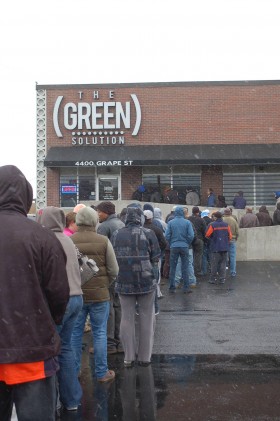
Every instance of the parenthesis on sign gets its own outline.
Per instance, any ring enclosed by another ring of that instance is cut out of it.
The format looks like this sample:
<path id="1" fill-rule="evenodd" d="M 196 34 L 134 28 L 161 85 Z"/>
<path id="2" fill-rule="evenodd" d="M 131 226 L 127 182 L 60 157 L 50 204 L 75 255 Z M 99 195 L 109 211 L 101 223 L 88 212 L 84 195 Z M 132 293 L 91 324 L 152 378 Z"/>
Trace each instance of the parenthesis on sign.
<path id="1" fill-rule="evenodd" d="M 58 120 L 58 113 L 61 102 L 63 98 L 63 96 L 58 96 L 54 107 L 53 114 L 53 123 L 56 134 L 59 137 L 63 137 L 59 127 Z"/>
<path id="2" fill-rule="evenodd" d="M 135 136 L 137 135 L 140 128 L 141 120 L 141 109 L 140 104 L 136 95 L 135 94 L 131 94 L 131 97 L 134 103 L 136 112 L 136 120 L 134 129 L 132 133 L 133 136 Z"/>

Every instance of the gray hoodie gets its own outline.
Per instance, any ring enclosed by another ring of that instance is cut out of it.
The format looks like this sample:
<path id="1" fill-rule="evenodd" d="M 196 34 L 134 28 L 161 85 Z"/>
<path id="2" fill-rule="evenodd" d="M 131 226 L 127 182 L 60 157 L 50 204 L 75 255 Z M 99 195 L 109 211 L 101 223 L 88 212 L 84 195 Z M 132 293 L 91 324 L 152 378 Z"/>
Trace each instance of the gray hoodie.
<path id="1" fill-rule="evenodd" d="M 71 239 L 62 232 L 65 227 L 66 219 L 64 212 L 60 208 L 49 206 L 42 210 L 38 217 L 38 222 L 42 225 L 48 228 L 54 232 L 57 238 L 60 242 L 62 246 L 67 257 L 66 269 L 70 291 L 70 296 L 82 295 L 81 282 L 79 266 L 77 257 L 75 247 Z"/>

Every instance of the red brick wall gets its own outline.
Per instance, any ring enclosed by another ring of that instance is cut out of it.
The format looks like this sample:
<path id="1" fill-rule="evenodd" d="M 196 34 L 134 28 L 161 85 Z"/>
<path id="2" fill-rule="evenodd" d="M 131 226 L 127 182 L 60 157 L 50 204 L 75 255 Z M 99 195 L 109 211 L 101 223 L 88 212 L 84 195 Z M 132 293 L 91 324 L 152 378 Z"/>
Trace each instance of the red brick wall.
<path id="1" fill-rule="evenodd" d="M 99 89 L 95 86 L 63 87 L 48 86 L 44 87 L 47 91 L 47 149 L 56 146 L 74 147 L 71 142 L 72 131 L 63 130 L 62 117 L 60 112 L 59 122 L 64 138 L 57 138 L 53 125 L 53 110 L 56 99 L 61 94 L 64 98 L 61 107 L 68 102 L 79 102 L 110 101 L 108 94 L 110 90 L 114 90 L 114 101 L 131 101 L 131 129 L 124 129 L 125 142 L 124 146 L 159 145 L 206 144 L 241 144 L 252 143 L 258 144 L 267 143 L 274 144 L 279 142 L 280 124 L 280 83 L 255 83 L 251 82 L 238 84 L 214 83 L 197 84 L 193 83 L 179 84 L 171 86 L 162 84 L 146 86 L 139 84 L 132 86 L 110 86 Z M 202 167 L 201 181 L 202 187 L 202 199 L 204 204 L 207 198 L 206 191 L 208 187 L 212 187 L 217 195 L 222 194 L 223 186 L 223 177 L 221 167 Z M 130 199 L 132 193 L 141 182 L 141 167 L 122 167 L 122 199 Z M 48 169 L 47 182 L 47 201 L 51 204 L 59 205 L 59 171 Z M 130 95 L 136 94 L 141 106 L 142 118 L 140 130 L 137 136 L 130 135 L 135 123 L 134 107 Z M 99 100 L 93 100 L 93 91 L 99 91 Z M 83 96 L 82 101 L 78 94 L 82 90 Z M 87 147 L 98 148 L 98 145 L 91 145 Z"/>
<path id="2" fill-rule="evenodd" d="M 59 185 L 60 187 L 59 178 L 59 169 L 48 169 L 47 172 L 47 202 L 48 206 L 59 206 Z"/>
<path id="3" fill-rule="evenodd" d="M 278 143 L 280 128 L 280 82 L 279 85 L 221 85 L 191 85 L 176 87 L 163 86 L 155 87 L 127 87 L 99 89 L 99 101 L 109 101 L 108 92 L 112 89 L 115 93 L 115 101 L 131 101 L 130 94 L 135 93 L 140 103 L 142 112 L 142 119 L 140 131 L 136 137 L 131 135 L 131 130 L 125 130 L 125 145 L 135 146 L 144 145 L 194 144 L 261 143 Z M 52 146 L 71 146 L 71 131 L 63 130 L 63 138 L 57 138 L 53 126 L 52 116 L 55 100 L 60 95 L 64 96 L 62 105 L 68 102 L 93 102 L 92 93 L 98 88 L 86 89 L 80 88 L 74 89 L 48 89 L 47 94 L 47 109 L 48 121 L 47 126 L 48 148 Z M 81 101 L 78 96 L 78 91 L 83 91 L 84 95 Z M 62 129 L 62 115 L 60 115 L 60 126 Z M 134 106 L 131 104 L 132 116 L 134 112 Z M 132 127 L 134 127 L 134 117 L 132 117 Z M 94 145 L 88 147 L 99 147 Z"/>
<path id="4" fill-rule="evenodd" d="M 127 200 L 131 199 L 132 195 L 132 194 L 136 189 L 142 182 L 142 168 L 137 166 L 133 167 L 122 167 L 121 186 L 122 184 L 122 198 L 123 200 Z"/>
<path id="5" fill-rule="evenodd" d="M 212 188 L 217 198 L 218 195 L 223 195 L 223 178 L 222 167 L 220 166 L 204 166 L 202 167 L 201 178 L 201 204 L 206 206 L 207 202 L 207 192 L 208 188 Z"/>

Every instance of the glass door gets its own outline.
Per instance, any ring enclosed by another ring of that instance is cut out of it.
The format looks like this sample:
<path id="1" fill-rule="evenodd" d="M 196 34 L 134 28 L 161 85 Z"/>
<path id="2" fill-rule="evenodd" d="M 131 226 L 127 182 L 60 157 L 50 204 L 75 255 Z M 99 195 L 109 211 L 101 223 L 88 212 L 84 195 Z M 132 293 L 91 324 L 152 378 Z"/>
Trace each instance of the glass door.
<path id="1" fill-rule="evenodd" d="M 120 177 L 116 176 L 103 176 L 103 175 L 98 177 L 98 200 L 101 201 L 106 201 L 119 200 L 120 198 Z"/>

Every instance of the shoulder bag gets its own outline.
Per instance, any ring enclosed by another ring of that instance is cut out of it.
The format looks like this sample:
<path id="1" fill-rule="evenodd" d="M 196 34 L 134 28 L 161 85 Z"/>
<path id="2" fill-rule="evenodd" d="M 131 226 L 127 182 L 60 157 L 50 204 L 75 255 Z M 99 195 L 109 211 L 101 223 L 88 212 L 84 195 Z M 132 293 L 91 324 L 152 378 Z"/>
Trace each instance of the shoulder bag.
<path id="1" fill-rule="evenodd" d="M 87 256 L 80 252 L 78 248 L 75 245 L 78 260 L 79 264 L 81 280 L 81 286 L 85 285 L 86 281 L 87 282 L 95 276 L 96 276 L 99 270 L 98 266 L 97 266 L 95 261 L 93 259 L 89 259 L 88 256 Z"/>

